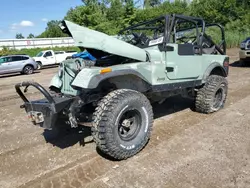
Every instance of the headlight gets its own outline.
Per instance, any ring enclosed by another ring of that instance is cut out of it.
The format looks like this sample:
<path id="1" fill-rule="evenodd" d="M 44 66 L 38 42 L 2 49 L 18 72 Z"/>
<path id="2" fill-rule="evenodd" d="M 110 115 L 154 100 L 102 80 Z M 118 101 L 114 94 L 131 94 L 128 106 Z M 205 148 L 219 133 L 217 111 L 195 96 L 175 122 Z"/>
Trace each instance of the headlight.
<path id="1" fill-rule="evenodd" d="M 60 77 L 62 77 L 63 73 L 63 66 L 59 66 L 58 75 Z"/>
<path id="2" fill-rule="evenodd" d="M 248 40 L 245 45 L 246 50 L 247 49 L 250 49 L 250 42 Z"/>
<path id="3" fill-rule="evenodd" d="M 246 43 L 241 43 L 240 47 L 241 49 L 245 49 Z"/>

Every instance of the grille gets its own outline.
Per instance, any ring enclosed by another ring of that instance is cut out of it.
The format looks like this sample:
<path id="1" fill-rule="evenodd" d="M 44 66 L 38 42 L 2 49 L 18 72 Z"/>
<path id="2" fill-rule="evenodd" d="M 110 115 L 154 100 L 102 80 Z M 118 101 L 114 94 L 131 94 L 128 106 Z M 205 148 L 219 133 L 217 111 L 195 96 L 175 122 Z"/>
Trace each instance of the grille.
<path id="1" fill-rule="evenodd" d="M 68 75 L 68 73 L 64 71 L 63 76 L 63 80 L 62 78 L 63 82 L 63 86 L 61 92 L 65 94 L 74 95 L 78 94 L 77 93 L 77 90 L 76 90 L 71 87 L 71 83 L 73 82 L 73 78 L 72 77 Z"/>

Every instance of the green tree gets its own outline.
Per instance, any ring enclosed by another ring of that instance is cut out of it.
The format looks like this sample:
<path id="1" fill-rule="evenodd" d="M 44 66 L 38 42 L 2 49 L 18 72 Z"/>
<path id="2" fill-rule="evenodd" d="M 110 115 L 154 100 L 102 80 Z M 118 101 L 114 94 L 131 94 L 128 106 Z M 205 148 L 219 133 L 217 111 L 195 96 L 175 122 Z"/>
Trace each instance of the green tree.
<path id="1" fill-rule="evenodd" d="M 30 38 L 35 38 L 34 34 L 30 33 L 27 38 L 32 39 Z"/>
<path id="2" fill-rule="evenodd" d="M 63 33 L 60 28 L 59 25 L 60 21 L 56 20 L 52 20 L 48 22 L 47 25 L 46 29 L 45 30 L 42 34 L 37 37 L 40 38 L 48 38 L 63 37 L 67 37 L 68 35 Z"/>
<path id="3" fill-rule="evenodd" d="M 124 14 L 122 24 L 123 29 L 125 27 L 127 27 L 135 22 L 136 14 L 136 10 L 135 5 L 133 0 L 126 0 L 126 4 L 124 6 Z"/>
<path id="4" fill-rule="evenodd" d="M 16 35 L 16 39 L 24 39 L 25 38 L 21 33 L 17 33 Z"/>
<path id="5" fill-rule="evenodd" d="M 64 19 L 68 20 L 80 25 L 112 35 L 116 34 L 121 29 L 135 23 L 148 20 L 162 15 L 171 14 L 180 14 L 189 15 L 197 17 L 201 17 L 208 23 L 219 23 L 225 26 L 227 36 L 232 39 L 228 40 L 231 44 L 235 45 L 250 32 L 250 0 L 180 0 L 164 0 L 166 1 L 158 0 L 82 0 L 83 5 L 72 8 L 68 11 Z M 58 27 L 58 21 L 51 21 L 44 32 L 39 37 L 56 37 L 65 36 Z M 232 36 L 236 35 L 238 39 L 234 40 Z"/>
<path id="6" fill-rule="evenodd" d="M 161 1 L 159 0 L 144 0 L 144 4 L 143 7 L 147 9 L 147 8 L 154 7 L 161 4 Z"/>
<path id="7" fill-rule="evenodd" d="M 248 0 L 236 0 L 237 4 L 237 5 L 241 6 L 246 9 L 248 9 L 250 6 L 250 1 Z"/>
<path id="8" fill-rule="evenodd" d="M 236 0 L 219 0 L 221 1 L 215 0 L 194 0 L 191 4 L 191 15 L 201 17 L 210 22 L 214 22 L 223 24 L 224 25 L 229 22 L 240 18 L 239 11 L 238 13 L 239 7 L 238 8 L 237 5 Z"/>
<path id="9" fill-rule="evenodd" d="M 73 9 L 73 8 L 70 9 L 64 19 L 68 20 L 80 25 L 93 29 L 107 33 L 111 33 L 108 31 L 113 30 L 109 27 L 112 27 L 111 21 L 108 21 L 107 16 L 107 9 L 104 1 L 103 3 L 95 4 L 94 3 L 87 6 L 78 6 Z"/>
<path id="10" fill-rule="evenodd" d="M 153 19 L 153 18 L 168 14 L 180 14 L 189 15 L 190 10 L 190 7 L 187 2 L 179 0 L 177 0 L 173 2 L 167 1 L 163 2 L 161 5 L 147 9 L 141 9 L 136 12 L 136 16 L 135 20 L 138 22 L 143 21 L 145 21 L 149 19 Z"/>

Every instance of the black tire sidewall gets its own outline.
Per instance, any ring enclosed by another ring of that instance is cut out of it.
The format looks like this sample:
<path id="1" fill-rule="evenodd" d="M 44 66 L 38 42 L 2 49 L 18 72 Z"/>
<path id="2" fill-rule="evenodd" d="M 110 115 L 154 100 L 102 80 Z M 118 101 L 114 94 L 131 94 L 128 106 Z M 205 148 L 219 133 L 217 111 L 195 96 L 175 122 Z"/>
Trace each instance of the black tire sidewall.
<path id="1" fill-rule="evenodd" d="M 222 76 L 215 75 L 211 75 L 208 79 L 204 86 L 200 89 L 199 89 L 197 94 L 195 104 L 196 102 L 196 111 L 203 113 L 207 113 L 206 114 L 215 112 L 223 108 L 224 107 L 227 96 L 228 90 L 228 83 L 226 78 Z M 215 96 L 216 92 L 220 89 L 224 90 L 222 92 L 223 95 L 219 105 L 215 108 L 214 103 Z"/>
<path id="2" fill-rule="evenodd" d="M 136 97 L 133 95 L 122 101 L 120 105 L 117 105 L 115 109 L 112 111 L 114 112 L 113 117 L 116 117 L 111 121 L 115 124 L 112 128 L 112 132 L 114 136 L 114 140 L 116 144 L 117 147 L 119 147 L 124 150 L 131 150 L 135 149 L 139 147 L 148 140 L 150 126 L 149 128 L 150 119 L 148 110 L 145 104 L 141 99 L 140 97 Z M 133 109 L 137 110 L 139 113 L 141 117 L 141 125 L 136 136 L 132 140 L 126 141 L 125 141 L 120 137 L 118 127 L 119 121 L 122 116 L 125 112 L 129 110 L 133 110 Z"/>
<path id="3" fill-rule="evenodd" d="M 27 74 L 28 75 L 33 73 L 34 72 L 34 68 L 32 66 L 28 65 L 26 65 L 23 70 L 24 74 Z M 27 72 L 26 70 L 28 66 L 29 67 L 31 68 L 31 72 Z"/>
<path id="4" fill-rule="evenodd" d="M 216 92 L 220 89 L 222 89 L 222 95 L 223 93 L 222 100 L 221 99 L 220 104 L 219 106 L 215 108 L 213 104 L 211 107 L 212 107 L 214 111 L 218 111 L 220 109 L 224 107 L 225 102 L 227 94 L 228 87 L 227 82 L 223 79 L 224 80 L 220 79 L 222 80 L 218 81 L 217 87 L 215 89 L 213 93 L 213 97 L 214 95 L 213 99 L 215 98 Z"/>
<path id="5" fill-rule="evenodd" d="M 153 112 L 152 107 L 149 101 L 145 95 L 141 93 L 134 90 L 126 89 L 120 89 L 112 91 L 108 94 L 101 100 L 99 102 L 93 117 L 93 121 L 92 134 L 97 146 L 103 153 L 107 155 L 113 159 L 119 160 L 123 160 L 133 156 L 139 152 L 145 147 L 149 140 L 151 135 L 153 124 Z M 122 114 L 130 109 L 136 110 L 136 113 L 140 114 L 141 125 L 138 131 L 133 136 L 126 139 L 122 138 L 119 133 L 119 128 L 118 124 Z"/>

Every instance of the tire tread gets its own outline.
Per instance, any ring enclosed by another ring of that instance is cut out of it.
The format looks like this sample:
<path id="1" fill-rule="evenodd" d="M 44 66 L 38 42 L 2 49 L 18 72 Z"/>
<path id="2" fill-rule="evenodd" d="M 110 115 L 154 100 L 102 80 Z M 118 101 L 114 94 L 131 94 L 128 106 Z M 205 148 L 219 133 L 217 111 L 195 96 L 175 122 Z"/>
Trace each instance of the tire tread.
<path id="1" fill-rule="evenodd" d="M 93 138 L 96 143 L 98 148 L 103 152 L 109 156 L 116 159 L 120 160 L 122 159 L 126 159 L 134 155 L 144 148 L 151 135 L 153 120 L 153 112 L 150 103 L 146 97 L 142 94 L 136 91 L 127 89 L 117 89 L 119 90 L 112 91 L 101 100 L 99 102 L 93 115 L 93 119 L 92 134 Z M 139 146 L 132 150 L 122 150 L 115 144 L 115 140 L 112 134 L 112 120 L 110 120 L 115 118 L 109 116 L 113 116 L 112 112 L 117 104 L 119 106 L 119 101 L 124 100 L 128 94 L 129 96 L 136 95 L 140 95 L 141 100 L 142 99 L 146 109 L 148 110 L 149 120 L 150 118 L 149 126 L 147 134 L 144 139 L 139 145 Z"/>
<path id="2" fill-rule="evenodd" d="M 198 112 L 207 114 L 215 112 L 216 110 L 212 108 L 212 106 L 214 95 L 216 89 L 221 83 L 225 83 L 226 84 L 226 88 L 228 87 L 228 83 L 225 77 L 220 76 L 216 75 L 210 75 L 208 79 L 204 86 L 200 89 L 198 90 L 195 102 L 196 110 Z M 225 97 L 223 100 L 223 105 L 220 107 L 223 108 L 223 107 L 227 97 L 227 92 L 226 90 Z"/>

